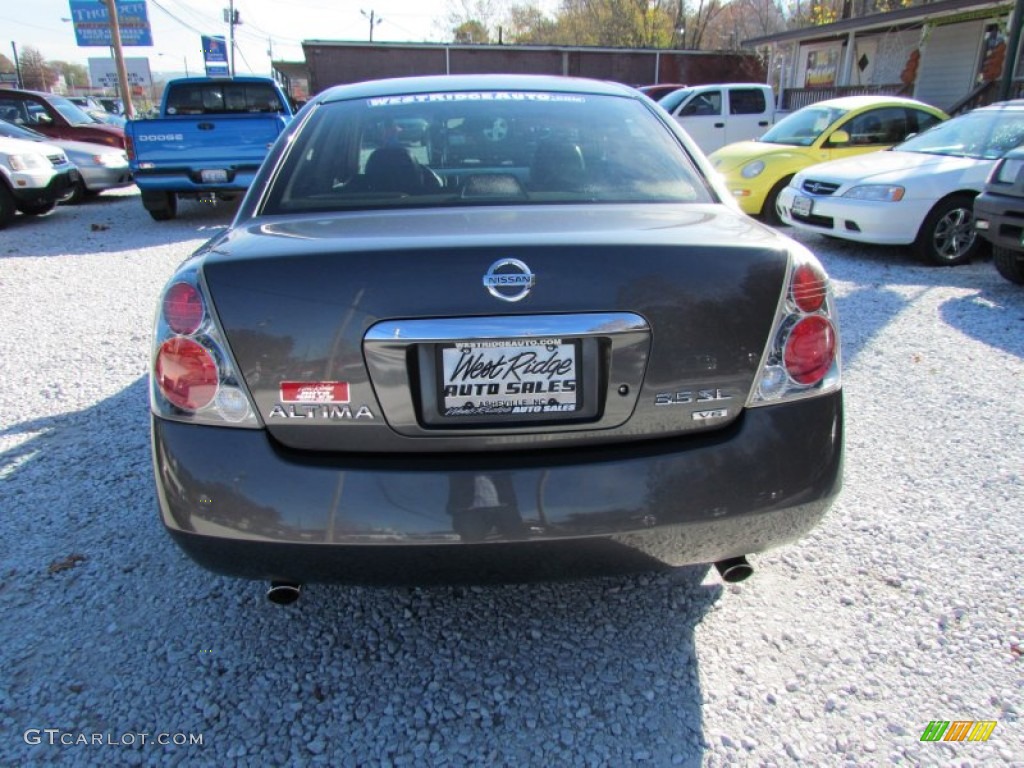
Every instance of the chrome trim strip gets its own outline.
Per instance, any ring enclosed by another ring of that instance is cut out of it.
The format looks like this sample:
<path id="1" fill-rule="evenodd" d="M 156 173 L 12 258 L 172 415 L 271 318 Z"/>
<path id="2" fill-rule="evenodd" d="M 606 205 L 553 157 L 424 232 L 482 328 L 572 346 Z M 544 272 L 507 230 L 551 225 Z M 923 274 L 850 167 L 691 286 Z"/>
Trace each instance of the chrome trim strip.
<path id="1" fill-rule="evenodd" d="M 539 336 L 584 336 L 650 332 L 650 327 L 645 319 L 635 313 L 604 313 L 555 315 L 529 315 L 428 319 L 390 320 L 378 323 L 368 330 L 364 338 L 366 342 L 403 342 L 410 343 L 450 341 L 454 340 L 516 338 Z"/>

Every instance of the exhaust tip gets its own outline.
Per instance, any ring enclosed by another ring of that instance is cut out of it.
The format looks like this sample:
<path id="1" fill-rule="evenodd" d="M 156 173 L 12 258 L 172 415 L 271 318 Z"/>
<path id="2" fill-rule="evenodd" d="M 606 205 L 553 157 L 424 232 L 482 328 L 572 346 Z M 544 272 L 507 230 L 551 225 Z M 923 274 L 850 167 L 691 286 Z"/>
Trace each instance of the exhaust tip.
<path id="1" fill-rule="evenodd" d="M 753 573 L 753 568 L 743 555 L 741 556 L 716 562 L 715 566 L 724 582 L 729 583 L 738 583 L 743 581 L 750 577 Z"/>
<path id="2" fill-rule="evenodd" d="M 267 599 L 273 603 L 279 605 L 288 605 L 297 601 L 301 593 L 301 585 L 288 582 L 276 582 L 272 582 L 266 594 Z"/>

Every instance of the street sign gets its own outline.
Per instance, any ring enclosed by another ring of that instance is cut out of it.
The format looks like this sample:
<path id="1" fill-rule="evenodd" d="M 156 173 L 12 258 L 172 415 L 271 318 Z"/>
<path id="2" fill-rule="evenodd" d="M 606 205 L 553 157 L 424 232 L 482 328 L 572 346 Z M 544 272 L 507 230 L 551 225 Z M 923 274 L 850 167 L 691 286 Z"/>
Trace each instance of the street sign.
<path id="1" fill-rule="evenodd" d="M 201 39 L 206 75 L 210 77 L 231 77 L 227 58 L 227 45 L 224 36 L 216 36 L 202 35 Z"/>
<path id="2" fill-rule="evenodd" d="M 69 0 L 72 21 L 78 46 L 96 46 L 109 47 L 112 43 L 109 21 L 109 15 L 106 3 L 95 0 Z M 145 0 L 115 0 L 122 46 L 153 46 L 153 41 Z"/>

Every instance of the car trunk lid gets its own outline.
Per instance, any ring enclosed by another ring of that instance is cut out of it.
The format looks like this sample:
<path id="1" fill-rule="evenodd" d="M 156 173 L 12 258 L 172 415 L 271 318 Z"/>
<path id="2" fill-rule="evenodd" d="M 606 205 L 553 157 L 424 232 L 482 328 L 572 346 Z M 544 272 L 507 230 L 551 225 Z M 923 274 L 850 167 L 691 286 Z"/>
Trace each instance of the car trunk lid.
<path id="1" fill-rule="evenodd" d="M 549 445 L 651 438 L 722 427 L 740 416 L 776 317 L 788 267 L 788 252 L 773 231 L 718 206 L 578 206 L 572 205 L 351 213 L 329 217 L 260 219 L 214 243 L 203 270 L 223 331 L 270 434 L 290 448 L 326 451 L 463 451 L 536 447 L 539 433 Z M 512 277 L 485 284 L 487 275 Z M 541 411 L 513 410 L 528 404 Z"/>

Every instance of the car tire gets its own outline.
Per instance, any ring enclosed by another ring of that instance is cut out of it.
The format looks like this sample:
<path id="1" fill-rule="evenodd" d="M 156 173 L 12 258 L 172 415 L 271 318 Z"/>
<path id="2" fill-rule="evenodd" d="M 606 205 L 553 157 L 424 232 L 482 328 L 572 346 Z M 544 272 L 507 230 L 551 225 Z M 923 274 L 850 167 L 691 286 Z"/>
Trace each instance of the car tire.
<path id="1" fill-rule="evenodd" d="M 1008 281 L 1020 285 L 1024 285 L 1024 253 L 999 246 L 993 246 L 993 255 L 994 263 L 999 274 Z"/>
<path id="2" fill-rule="evenodd" d="M 5 228 L 14 218 L 16 211 L 16 205 L 13 196 L 2 181 L 0 181 L 0 229 Z"/>
<path id="3" fill-rule="evenodd" d="M 85 199 L 88 192 L 82 179 L 79 179 L 74 182 L 70 191 L 66 196 L 59 201 L 62 204 L 76 205 L 82 203 Z"/>
<path id="4" fill-rule="evenodd" d="M 790 175 L 782 179 L 773 186 L 766 197 L 762 207 L 760 218 L 765 223 L 774 226 L 784 226 L 786 225 L 779 215 L 777 209 L 777 204 L 778 198 L 784 188 L 787 187 L 794 176 Z"/>
<path id="5" fill-rule="evenodd" d="M 31 216 L 38 216 L 46 214 L 53 210 L 57 204 L 55 200 L 43 203 L 22 203 L 18 208 L 25 214 Z"/>
<path id="6" fill-rule="evenodd" d="M 926 263 L 936 266 L 955 266 L 968 263 L 981 249 L 980 239 L 974 227 L 973 197 L 965 194 L 956 194 L 939 201 L 929 213 L 921 227 L 913 246 L 916 255 Z"/>
<path id="7" fill-rule="evenodd" d="M 167 221 L 175 218 L 177 207 L 177 198 L 175 193 L 154 191 L 144 191 L 141 193 L 143 205 L 155 221 Z"/>

